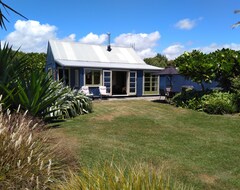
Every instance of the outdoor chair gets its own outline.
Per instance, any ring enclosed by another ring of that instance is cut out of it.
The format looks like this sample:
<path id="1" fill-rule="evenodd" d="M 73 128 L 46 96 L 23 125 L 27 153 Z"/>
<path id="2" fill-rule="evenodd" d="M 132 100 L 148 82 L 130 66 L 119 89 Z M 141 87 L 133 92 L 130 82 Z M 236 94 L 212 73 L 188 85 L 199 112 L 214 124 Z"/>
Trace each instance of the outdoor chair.
<path id="1" fill-rule="evenodd" d="M 166 98 L 166 94 L 164 90 L 165 89 L 160 89 L 160 98 L 159 96 L 160 100 L 165 101 L 166 101 L 167 97 Z"/>
<path id="2" fill-rule="evenodd" d="M 89 88 L 88 86 L 82 86 L 80 90 L 80 92 L 87 96 L 91 98 L 93 98 L 93 93 L 90 93 Z"/>
<path id="3" fill-rule="evenodd" d="M 177 93 L 173 91 L 171 87 L 167 87 L 166 90 L 166 94 L 167 98 L 173 98 L 175 95 Z"/>
<path id="4" fill-rule="evenodd" d="M 110 96 L 110 93 L 107 92 L 107 90 L 106 86 L 99 86 L 100 99 L 101 98 L 102 100 L 102 97 L 106 97 Z"/>

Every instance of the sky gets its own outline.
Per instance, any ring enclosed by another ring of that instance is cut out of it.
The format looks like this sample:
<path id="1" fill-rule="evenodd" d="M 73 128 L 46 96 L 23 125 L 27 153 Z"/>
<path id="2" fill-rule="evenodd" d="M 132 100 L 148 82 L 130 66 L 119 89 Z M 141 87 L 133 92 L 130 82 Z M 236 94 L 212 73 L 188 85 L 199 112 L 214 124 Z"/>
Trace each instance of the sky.
<path id="1" fill-rule="evenodd" d="M 228 48 L 240 50 L 240 27 L 232 29 L 232 25 L 240 20 L 240 14 L 234 14 L 234 10 L 240 9 L 240 0 L 70 0 L 66 1 L 60 0 L 2 0 L 29 19 L 27 20 L 9 11 L 7 13 L 2 9 L 10 22 L 6 24 L 7 30 L 2 29 L 0 33 L 0 40 L 9 42 L 13 47 L 25 52 L 46 52 L 48 40 L 53 39 L 69 41 L 74 41 L 83 43 L 107 45 L 108 41 L 107 33 L 111 33 L 111 44 L 118 46 L 132 46 L 142 58 L 153 57 L 158 53 L 164 55 L 170 60 L 174 59 L 186 51 L 191 51 L 195 49 L 207 53 L 224 48 Z"/>

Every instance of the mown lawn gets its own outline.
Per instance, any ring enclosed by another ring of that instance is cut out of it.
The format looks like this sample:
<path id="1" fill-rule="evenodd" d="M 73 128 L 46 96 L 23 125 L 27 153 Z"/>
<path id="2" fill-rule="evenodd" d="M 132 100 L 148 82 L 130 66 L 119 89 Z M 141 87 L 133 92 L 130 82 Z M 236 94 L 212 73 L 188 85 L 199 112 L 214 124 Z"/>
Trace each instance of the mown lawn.
<path id="1" fill-rule="evenodd" d="M 165 104 L 143 100 L 122 100 L 120 101 L 96 101 L 93 103 L 94 107 L 94 113 L 81 116 L 65 122 L 59 123 L 59 128 L 54 129 L 56 133 L 63 139 L 66 145 L 71 147 L 82 165 L 92 167 L 94 164 L 112 160 L 116 163 L 121 164 L 149 163 L 157 167 L 163 167 L 166 172 L 170 174 L 172 179 L 194 187 L 194 189 L 240 189 L 240 115 L 233 116 L 229 115 L 221 116 L 207 115 L 207 114 L 175 107 Z"/>

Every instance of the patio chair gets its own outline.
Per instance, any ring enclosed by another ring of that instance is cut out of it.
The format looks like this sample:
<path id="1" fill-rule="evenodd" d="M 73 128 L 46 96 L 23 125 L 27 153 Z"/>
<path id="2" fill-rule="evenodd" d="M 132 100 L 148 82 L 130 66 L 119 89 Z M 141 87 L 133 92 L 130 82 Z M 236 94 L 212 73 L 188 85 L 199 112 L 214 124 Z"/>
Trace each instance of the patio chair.
<path id="1" fill-rule="evenodd" d="M 107 93 L 107 89 L 106 86 L 99 86 L 100 99 L 101 97 L 101 100 L 103 96 L 104 97 L 110 96 L 110 93 Z"/>
<path id="2" fill-rule="evenodd" d="M 166 98 L 166 94 L 164 90 L 165 89 L 160 89 L 160 95 L 159 99 L 163 101 L 166 101 L 167 97 Z"/>
<path id="3" fill-rule="evenodd" d="M 93 98 L 93 93 L 90 93 L 89 88 L 88 86 L 82 86 L 80 90 L 80 92 L 89 97 Z"/>

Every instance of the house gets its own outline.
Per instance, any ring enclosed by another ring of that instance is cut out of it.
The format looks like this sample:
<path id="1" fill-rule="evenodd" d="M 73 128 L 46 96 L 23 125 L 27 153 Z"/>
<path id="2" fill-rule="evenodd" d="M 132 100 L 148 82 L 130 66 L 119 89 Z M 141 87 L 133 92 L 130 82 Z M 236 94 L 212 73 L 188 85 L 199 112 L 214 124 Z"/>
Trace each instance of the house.
<path id="1" fill-rule="evenodd" d="M 99 97 L 99 86 L 106 86 L 110 96 L 136 96 L 155 95 L 159 95 L 160 83 L 160 76 L 153 73 L 162 70 L 162 68 L 147 65 L 136 53 L 133 48 L 127 47 L 122 47 L 82 44 L 83 43 L 52 40 L 50 40 L 48 44 L 47 57 L 46 71 L 51 72 L 55 80 L 63 81 L 67 85 L 75 89 L 79 89 L 83 86 L 89 86 L 90 92 Z"/>
<path id="2" fill-rule="evenodd" d="M 197 83 L 192 81 L 191 79 L 187 79 L 185 76 L 181 75 L 178 71 L 178 69 L 173 66 L 167 66 L 167 67 L 159 72 L 155 73 L 156 75 L 160 75 L 160 89 L 166 91 L 164 90 L 170 87 L 172 92 L 176 93 L 181 92 L 183 87 L 190 87 L 194 89 L 195 90 L 200 91 L 202 90 L 202 86 L 201 85 Z M 215 81 L 212 81 L 212 83 L 203 83 L 205 89 L 213 89 L 217 87 L 218 85 L 219 84 Z"/>

